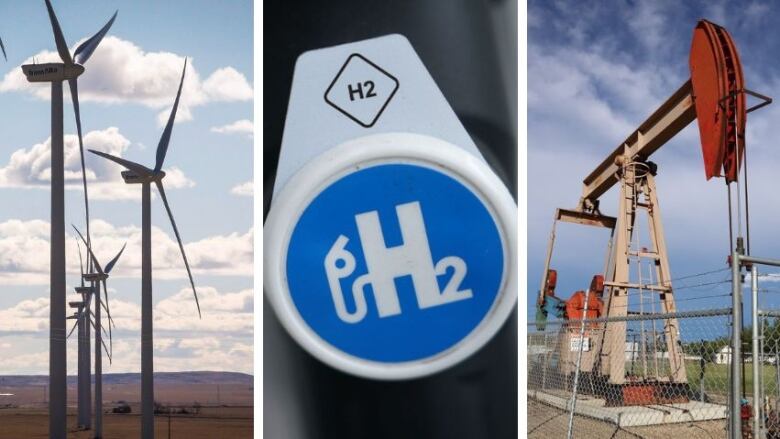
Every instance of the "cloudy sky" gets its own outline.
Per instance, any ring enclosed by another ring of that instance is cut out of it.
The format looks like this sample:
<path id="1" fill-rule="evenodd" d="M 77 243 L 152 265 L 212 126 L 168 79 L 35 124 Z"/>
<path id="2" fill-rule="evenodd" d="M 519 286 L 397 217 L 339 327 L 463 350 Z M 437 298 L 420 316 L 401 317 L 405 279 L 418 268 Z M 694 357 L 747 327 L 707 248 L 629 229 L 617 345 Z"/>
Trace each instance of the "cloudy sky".
<path id="1" fill-rule="evenodd" d="M 162 129 L 175 96 L 185 56 L 189 61 L 179 110 L 165 164 L 167 193 L 191 264 L 204 318 L 200 321 L 173 232 L 158 196 L 152 202 L 156 370 L 226 370 L 252 373 L 253 245 L 252 197 L 253 93 L 252 1 L 218 2 L 195 0 L 164 2 L 128 0 L 53 0 L 53 4 L 71 51 L 102 27 L 117 8 L 120 12 L 111 30 L 86 65 L 86 73 L 78 80 L 85 147 L 100 150 L 151 166 Z M 58 59 L 44 2 L 0 2 L 0 34 L 8 53 L 8 62 L 0 61 L 0 194 L 4 208 L 0 210 L 0 354 L 0 374 L 44 374 L 48 372 L 50 87 L 27 84 L 19 65 Z M 123 185 L 117 166 L 88 153 L 86 163 L 90 188 L 93 248 L 105 264 L 127 241 L 127 248 L 109 279 L 110 304 L 115 323 L 113 365 L 104 364 L 104 372 L 140 372 L 140 187 Z M 83 227 L 84 219 L 76 129 L 67 84 L 65 88 L 66 223 Z M 73 234 L 68 234 L 68 292 L 79 282 L 77 245 Z M 69 374 L 75 373 L 76 338 L 69 342 Z"/>
<path id="2" fill-rule="evenodd" d="M 772 97 L 780 98 L 780 70 L 773 58 L 780 48 L 780 33 L 774 20 L 780 13 L 780 5 L 768 3 L 711 1 L 579 2 L 530 1 L 528 9 L 528 317 L 533 320 L 547 243 L 555 207 L 574 208 L 579 198 L 583 178 L 689 77 L 688 57 L 693 30 L 699 18 L 706 18 L 726 27 L 734 39 L 741 56 L 747 87 Z M 695 122 L 651 158 L 659 165 L 657 183 L 673 278 L 727 268 L 725 261 L 729 250 L 726 188 L 722 180 L 706 181 Z M 753 255 L 780 255 L 777 219 L 780 213 L 778 133 L 772 129 L 780 118 L 780 106 L 776 104 L 749 115 L 747 129 Z M 568 298 L 575 290 L 587 288 L 593 275 L 602 271 L 608 235 L 600 230 L 565 224 L 559 226 L 556 250 L 552 264 L 559 276 L 558 296 Z M 685 310 L 728 306 L 729 283 L 697 286 L 729 279 L 725 270 L 710 275 L 686 279 L 675 283 L 678 308 Z M 779 277 L 769 277 L 761 287 L 778 291 L 762 293 L 761 302 L 780 307 L 780 288 L 771 284 Z M 602 212 L 617 215 L 617 187 L 601 198 Z"/>

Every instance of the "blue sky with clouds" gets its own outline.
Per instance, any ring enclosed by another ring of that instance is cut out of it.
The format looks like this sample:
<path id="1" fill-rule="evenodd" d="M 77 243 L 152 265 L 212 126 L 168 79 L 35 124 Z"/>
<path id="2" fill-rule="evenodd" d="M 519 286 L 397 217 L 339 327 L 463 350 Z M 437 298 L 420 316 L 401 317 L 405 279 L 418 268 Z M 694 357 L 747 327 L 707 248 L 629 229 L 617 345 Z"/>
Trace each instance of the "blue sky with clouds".
<path id="1" fill-rule="evenodd" d="M 70 49 L 99 30 L 117 8 L 119 15 L 104 41 L 86 65 L 86 73 L 78 80 L 85 147 L 106 151 L 146 164 L 152 164 L 161 131 L 174 99 L 185 56 L 189 61 L 182 98 L 166 161 L 166 190 L 190 259 L 204 312 L 202 321 L 197 314 L 173 233 L 159 198 L 152 201 L 156 368 L 160 370 L 217 370 L 252 371 L 252 264 L 253 28 L 253 6 L 250 0 L 223 2 L 204 1 L 52 0 Z M 45 62 L 57 55 L 44 1 L 0 2 L 0 34 L 8 54 L 8 62 L 0 60 L 0 197 L 5 208 L 0 210 L 0 318 L 0 374 L 45 373 L 48 369 L 48 264 L 49 196 L 47 175 L 50 128 L 49 87 L 31 87 L 21 74 L 20 65 L 31 61 Z M 106 372 L 140 371 L 140 187 L 122 185 L 117 167 L 87 153 L 94 247 L 99 258 L 110 259 L 126 240 L 129 245 L 109 282 L 112 311 L 118 330 L 114 332 L 115 360 Z M 66 222 L 83 227 L 84 217 L 74 120 L 67 84 L 65 88 L 66 171 L 73 171 L 66 194 Z M 69 287 L 78 283 L 78 255 L 71 235 L 68 242 Z M 75 372 L 75 340 L 69 343 L 69 373 Z"/>
<path id="2" fill-rule="evenodd" d="M 780 4 L 756 2 L 694 1 L 597 2 L 529 1 L 528 12 L 528 316 L 532 322 L 543 268 L 546 246 L 555 207 L 574 208 L 579 198 L 583 178 L 689 77 L 688 57 L 693 30 L 699 18 L 706 18 L 728 28 L 741 55 L 747 88 L 776 98 L 780 97 L 780 70 L 774 56 L 780 48 L 780 32 L 776 25 Z M 728 226 L 726 189 L 722 180 L 706 181 L 695 122 L 651 157 L 659 166 L 657 183 L 673 278 L 724 268 L 728 250 Z M 780 162 L 775 128 L 780 117 L 780 107 L 776 104 L 749 115 L 747 129 L 753 255 L 780 255 L 780 243 L 777 239 L 780 194 L 777 190 Z M 559 271 L 558 296 L 568 298 L 575 290 L 587 288 L 593 275 L 603 270 L 608 234 L 599 230 L 565 224 L 560 226 L 552 266 Z M 729 283 L 700 287 L 694 285 L 729 279 L 728 271 L 675 283 L 678 308 L 685 310 L 729 306 L 730 297 L 700 298 L 728 294 Z M 602 197 L 602 212 L 612 215 L 617 213 L 617 187 Z M 761 294 L 761 303 L 774 307 L 780 307 L 780 293 L 770 292 Z M 762 288 L 772 289 L 777 277 L 762 278 Z"/>

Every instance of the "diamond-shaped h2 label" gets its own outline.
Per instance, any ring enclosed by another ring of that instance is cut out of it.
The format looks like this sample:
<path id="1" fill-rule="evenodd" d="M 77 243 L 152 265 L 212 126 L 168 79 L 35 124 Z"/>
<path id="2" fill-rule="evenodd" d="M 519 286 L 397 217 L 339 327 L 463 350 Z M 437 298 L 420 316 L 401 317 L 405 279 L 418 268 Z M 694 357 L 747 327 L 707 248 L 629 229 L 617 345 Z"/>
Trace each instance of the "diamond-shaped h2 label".
<path id="1" fill-rule="evenodd" d="M 324 97 L 326 102 L 343 114 L 362 126 L 368 128 L 374 125 L 390 102 L 399 87 L 399 81 L 389 73 L 366 58 L 359 54 L 352 54 L 347 59 L 326 91 Z"/>

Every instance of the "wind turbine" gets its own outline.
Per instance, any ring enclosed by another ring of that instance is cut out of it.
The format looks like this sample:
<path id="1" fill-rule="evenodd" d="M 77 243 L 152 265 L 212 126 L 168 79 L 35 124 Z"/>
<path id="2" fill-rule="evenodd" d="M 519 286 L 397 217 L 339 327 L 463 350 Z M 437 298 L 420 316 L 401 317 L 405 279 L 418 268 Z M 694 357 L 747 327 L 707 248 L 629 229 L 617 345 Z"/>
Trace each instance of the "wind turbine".
<path id="1" fill-rule="evenodd" d="M 6 51 L 1 38 L 0 39 L 0 49 L 2 52 L 3 56 L 5 60 L 6 62 L 7 60 L 7 58 Z"/>
<path id="2" fill-rule="evenodd" d="M 161 181 L 166 175 L 162 168 L 167 151 L 181 93 L 187 63 L 186 58 L 179 86 L 172 110 L 156 151 L 156 163 L 153 170 L 142 165 L 98 151 L 89 150 L 93 153 L 119 164 L 128 170 L 121 173 L 126 184 L 142 184 L 142 326 L 141 377 L 142 385 L 141 394 L 142 438 L 149 439 L 154 438 L 154 410 L 153 360 L 152 272 L 151 259 L 151 183 L 155 183 L 168 215 L 181 252 L 195 299 L 199 317 L 201 313 L 192 275 L 180 236 Z"/>
<path id="3" fill-rule="evenodd" d="M 67 392 L 66 375 L 66 291 L 64 201 L 63 106 L 63 81 L 68 80 L 76 119 L 81 157 L 87 225 L 89 228 L 86 182 L 84 167 L 83 147 L 77 86 L 77 79 L 84 71 L 83 63 L 87 61 L 99 44 L 114 21 L 116 13 L 100 31 L 80 45 L 75 52 L 75 62 L 72 58 L 50 1 L 46 0 L 46 5 L 59 55 L 63 63 L 31 64 L 22 65 L 22 69 L 29 82 L 51 82 L 51 228 L 50 279 L 50 340 L 49 363 L 49 437 L 53 439 L 65 439 L 67 426 L 66 415 Z"/>
<path id="4" fill-rule="evenodd" d="M 85 286 L 84 279 L 84 270 L 81 252 L 77 242 L 79 254 L 81 281 L 81 285 L 75 289 L 81 296 L 81 302 L 70 302 L 69 305 L 73 308 L 77 308 L 76 313 L 67 319 L 76 319 L 77 321 L 70 333 L 69 332 L 68 337 L 72 334 L 74 329 L 78 326 L 78 365 L 77 369 L 78 373 L 78 427 L 85 429 L 91 429 L 91 381 L 90 376 L 91 372 L 90 349 L 90 326 L 91 321 L 90 316 L 91 311 L 90 308 L 91 296 L 94 289 L 92 286 Z"/>
<path id="5" fill-rule="evenodd" d="M 113 268 L 126 247 L 125 243 L 115 257 L 107 263 L 104 270 L 100 264 L 86 240 L 75 226 L 72 226 L 86 246 L 96 272 L 83 274 L 83 279 L 94 284 L 95 312 L 94 317 L 95 339 L 95 438 L 102 438 L 102 358 L 101 347 L 106 348 L 102 339 L 101 312 L 102 305 L 100 296 L 102 283 L 104 293 L 106 301 L 105 306 L 109 322 L 109 344 L 111 348 L 107 349 L 108 353 L 109 361 L 111 361 L 112 355 L 112 342 L 111 327 L 113 323 L 110 313 L 110 308 L 108 304 L 108 294 L 106 281 L 110 272 Z"/>

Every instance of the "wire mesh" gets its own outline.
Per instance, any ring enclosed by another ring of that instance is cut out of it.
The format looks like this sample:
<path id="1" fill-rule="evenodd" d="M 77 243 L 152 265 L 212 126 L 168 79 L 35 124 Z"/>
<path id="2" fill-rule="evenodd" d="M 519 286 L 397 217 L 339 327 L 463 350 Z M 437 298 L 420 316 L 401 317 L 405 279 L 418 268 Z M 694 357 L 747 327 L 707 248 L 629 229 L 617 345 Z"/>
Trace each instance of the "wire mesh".
<path id="1" fill-rule="evenodd" d="M 780 439 L 780 310 L 759 310 L 758 320 L 759 336 L 759 346 L 758 361 L 754 363 L 751 352 L 748 348 L 745 360 L 747 369 L 758 368 L 758 383 L 754 383 L 752 379 L 745 386 L 751 406 L 759 410 L 760 426 L 761 432 L 759 437 L 765 437 L 769 439 Z M 752 346 L 752 334 L 747 330 L 742 340 L 744 347 Z M 759 390 L 757 397 L 753 396 L 755 388 Z"/>
<path id="2" fill-rule="evenodd" d="M 712 310 L 658 314 L 629 315 L 625 317 L 587 320 L 553 321 L 542 324 L 530 324 L 528 332 L 528 438 L 567 438 L 571 424 L 571 438 L 657 437 L 716 438 L 728 436 L 728 427 L 731 351 L 731 309 Z M 670 346 L 667 340 L 677 340 L 676 346 Z M 676 337 L 669 337 L 674 330 Z"/>

